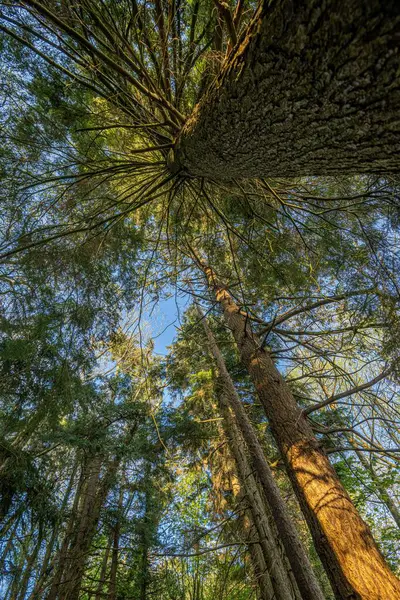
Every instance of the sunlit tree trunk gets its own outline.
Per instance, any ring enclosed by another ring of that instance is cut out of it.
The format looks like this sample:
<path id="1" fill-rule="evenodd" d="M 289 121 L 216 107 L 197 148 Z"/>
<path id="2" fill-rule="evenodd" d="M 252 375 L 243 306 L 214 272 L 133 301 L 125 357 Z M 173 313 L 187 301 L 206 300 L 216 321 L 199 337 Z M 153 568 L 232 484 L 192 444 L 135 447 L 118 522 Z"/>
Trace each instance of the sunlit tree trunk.
<path id="1" fill-rule="evenodd" d="M 252 330 L 248 318 L 242 313 L 230 294 L 218 280 L 210 267 L 203 264 L 202 267 L 217 301 L 221 305 L 227 325 L 233 333 L 242 362 L 246 367 L 253 382 L 270 423 L 271 429 L 286 465 L 288 473 L 313 537 L 315 545 L 337 598 L 371 600 L 393 600 L 400 596 L 400 582 L 389 569 L 377 547 L 369 528 L 361 518 L 316 438 L 306 418 L 298 406 L 289 388 L 281 376 L 268 353 Z"/>
<path id="2" fill-rule="evenodd" d="M 244 177 L 281 177 L 337 174 L 399 172 L 400 126 L 398 116 L 400 109 L 399 68 L 400 3 L 396 0 L 348 0 L 342 3 L 335 0 L 264 0 L 250 28 L 239 42 L 217 78 L 185 125 L 176 149 L 174 166 L 183 168 L 191 174 L 223 180 Z"/>
<path id="3" fill-rule="evenodd" d="M 204 317 L 203 324 L 207 337 L 210 351 L 216 362 L 222 383 L 223 397 L 227 403 L 227 407 L 232 413 L 239 429 L 248 447 L 253 466 L 258 476 L 273 516 L 295 578 L 297 585 L 304 600 L 311 600 L 324 599 L 322 594 L 305 551 L 272 475 L 271 471 L 260 444 L 235 389 L 214 337 Z"/>

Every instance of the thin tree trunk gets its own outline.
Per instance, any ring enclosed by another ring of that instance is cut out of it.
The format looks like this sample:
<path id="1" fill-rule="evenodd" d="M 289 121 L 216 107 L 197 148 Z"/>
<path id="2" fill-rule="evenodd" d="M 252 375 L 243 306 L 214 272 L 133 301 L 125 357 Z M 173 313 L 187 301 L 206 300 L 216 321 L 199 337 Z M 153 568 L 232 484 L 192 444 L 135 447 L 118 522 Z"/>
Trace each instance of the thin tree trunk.
<path id="1" fill-rule="evenodd" d="M 119 549 L 120 527 L 120 516 L 122 511 L 123 503 L 123 489 L 121 486 L 119 495 L 118 506 L 118 514 L 116 523 L 114 529 L 113 536 L 112 560 L 111 565 L 110 578 L 108 592 L 108 596 L 109 600 L 116 600 L 117 594 L 117 575 L 118 569 Z"/>
<path id="2" fill-rule="evenodd" d="M 400 166 L 400 98 L 399 79 L 400 3 L 396 0 L 348 0 L 344 2 L 332 0 L 263 0 L 260 10 L 222 69 L 220 74 L 194 111 L 185 126 L 170 161 L 173 170 L 186 169 L 190 174 L 225 180 L 243 177 L 280 177 L 359 173 L 399 172 Z"/>
<path id="3" fill-rule="evenodd" d="M 28 558 L 23 543 L 21 543 L 17 553 L 17 563 L 12 581 L 10 588 L 9 600 L 17 600 L 22 574 L 24 571 L 24 565 Z"/>
<path id="4" fill-rule="evenodd" d="M 26 593 L 31 575 L 32 575 L 32 571 L 38 555 L 43 538 L 42 532 L 42 528 L 39 527 L 38 537 L 33 549 L 31 553 L 27 559 L 25 567 L 23 576 L 21 582 L 19 586 L 18 600 L 25 600 Z"/>
<path id="5" fill-rule="evenodd" d="M 56 561 L 57 566 L 53 576 L 53 578 L 46 600 L 56 600 L 64 570 L 66 565 L 66 559 L 71 538 L 76 521 L 82 491 L 84 487 L 86 470 L 82 469 L 76 491 L 70 516 L 62 543 Z"/>
<path id="6" fill-rule="evenodd" d="M 74 519 L 65 537 L 60 553 L 59 564 L 47 600 L 74 600 L 78 597 L 85 566 L 88 550 L 94 534 L 100 509 L 98 496 L 101 485 L 99 478 L 104 459 L 101 455 L 95 455 L 90 461 L 85 470 L 83 484 L 77 491 L 80 506 L 77 513 L 73 510 L 72 519 Z"/>
<path id="7" fill-rule="evenodd" d="M 256 561 L 254 566 L 262 581 L 261 595 L 268 600 L 283 598 L 302 600 L 288 562 L 277 531 L 273 526 L 271 513 L 262 489 L 259 485 L 249 459 L 245 442 L 229 405 L 229 396 L 223 378 L 219 375 L 216 384 L 219 412 L 223 419 L 220 427 L 221 436 L 227 440 L 230 453 L 234 460 L 236 473 L 239 483 L 239 492 L 240 500 L 245 507 L 240 519 L 243 531 L 247 532 L 251 542 L 247 545 L 250 556 Z M 254 540 L 258 540 L 259 544 L 254 544 Z M 255 548 L 259 552 L 254 552 Z"/>
<path id="8" fill-rule="evenodd" d="M 109 600 L 115 600 L 116 596 L 117 588 L 116 589 L 117 581 L 118 562 L 119 550 L 119 529 L 117 526 L 113 534 L 113 542 L 112 557 L 108 595 Z"/>
<path id="9" fill-rule="evenodd" d="M 148 517 L 149 505 L 148 492 L 146 489 L 145 493 L 144 508 L 144 520 L 142 529 L 141 534 L 141 570 L 140 585 L 139 600 L 147 600 L 147 591 L 149 580 L 149 556 L 148 558 L 149 545 L 148 538 L 146 530 L 146 524 Z M 147 481 L 149 478 L 149 466 L 150 465 L 146 464 L 146 471 L 145 480 Z"/>
<path id="10" fill-rule="evenodd" d="M 49 563 L 52 556 L 56 540 L 59 534 L 62 516 L 68 504 L 68 503 L 74 483 L 75 478 L 79 465 L 76 457 L 67 488 L 60 509 L 60 516 L 52 531 L 50 539 L 46 547 L 46 551 L 41 566 L 34 588 L 31 593 L 28 600 L 36 600 L 43 597 L 43 588 L 48 576 Z"/>
<path id="11" fill-rule="evenodd" d="M 274 597 L 274 593 L 271 582 L 265 562 L 263 553 L 260 545 L 251 543 L 248 547 L 249 555 L 250 553 L 254 573 L 257 585 L 258 595 L 257 597 L 261 600 L 269 600 Z M 249 535 L 252 540 L 257 534 L 254 523 L 251 523 Z"/>
<path id="12" fill-rule="evenodd" d="M 311 565 L 276 484 L 269 466 L 256 435 L 238 396 L 214 337 L 204 317 L 202 321 L 206 333 L 210 350 L 216 362 L 220 376 L 223 381 L 224 398 L 227 402 L 227 408 L 232 411 L 236 422 L 248 446 L 251 458 L 268 502 L 294 575 L 296 582 L 304 600 L 323 600 L 323 595 L 313 572 Z"/>
<path id="13" fill-rule="evenodd" d="M 95 596 L 95 600 L 102 600 L 104 596 L 103 591 L 104 586 L 106 579 L 109 555 L 110 554 L 112 541 L 110 535 L 110 539 L 107 545 L 102 562 L 99 580 Z"/>
<path id="14" fill-rule="evenodd" d="M 400 597 L 400 582 L 390 570 L 377 547 L 367 524 L 362 520 L 320 445 L 316 439 L 309 423 L 297 404 L 290 390 L 258 338 L 252 331 L 248 321 L 225 288 L 219 283 L 210 267 L 202 265 L 210 286 L 223 310 L 226 323 L 233 333 L 242 362 L 247 368 L 270 423 L 272 432 L 285 462 L 288 473 L 313 537 L 315 545 L 337 598 L 349 600 L 393 600 Z"/>
<path id="15" fill-rule="evenodd" d="M 13 546 L 14 539 L 16 536 L 17 531 L 22 514 L 19 514 L 15 520 L 13 528 L 10 534 L 4 549 L 0 558 L 0 572 L 4 568 L 6 563 L 7 557 Z M 4 540 L 4 536 L 2 536 L 1 539 Z"/>
<path id="16" fill-rule="evenodd" d="M 225 386 L 221 380 L 220 389 L 221 393 L 220 402 L 221 412 L 226 425 L 226 434 L 229 441 L 229 445 L 236 464 L 239 480 L 248 502 L 251 519 L 259 541 L 264 563 L 270 580 L 270 592 L 267 596 L 268 600 L 283 600 L 296 598 L 295 591 L 282 559 L 282 550 L 277 543 L 271 528 L 263 499 L 259 491 L 245 452 L 244 443 L 237 426 L 227 404 L 222 391 Z"/>
<path id="17" fill-rule="evenodd" d="M 81 585 L 90 548 L 98 523 L 101 509 L 106 499 L 114 478 L 121 463 L 125 446 L 131 440 L 137 429 L 137 422 L 133 421 L 126 430 L 126 434 L 115 455 L 109 462 L 102 477 L 100 475 L 104 460 L 101 455 L 94 456 L 89 466 L 88 478 L 82 494 L 81 505 L 74 534 L 68 547 L 65 562 L 67 563 L 62 574 L 62 578 L 58 582 L 58 596 L 48 597 L 47 600 L 78 600 Z"/>
<path id="18" fill-rule="evenodd" d="M 380 481 L 374 470 L 372 466 L 362 452 L 355 450 L 356 454 L 360 462 L 364 468 L 370 476 L 375 486 L 376 493 L 379 498 L 382 502 L 387 508 L 396 524 L 400 529 L 400 511 L 398 507 L 388 493 L 385 488 Z M 354 445 L 352 438 L 348 434 L 347 438 L 350 444 Z"/>

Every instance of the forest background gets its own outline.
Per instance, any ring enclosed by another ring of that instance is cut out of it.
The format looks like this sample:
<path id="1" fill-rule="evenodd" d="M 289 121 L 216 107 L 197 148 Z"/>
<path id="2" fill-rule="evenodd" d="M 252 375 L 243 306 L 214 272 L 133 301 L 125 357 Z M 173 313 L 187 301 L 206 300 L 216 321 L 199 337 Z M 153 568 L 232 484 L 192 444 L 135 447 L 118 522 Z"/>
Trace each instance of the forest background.
<path id="1" fill-rule="evenodd" d="M 394 599 L 399 591 L 400 556 L 399 405 L 399 157 L 398 92 L 400 11 L 395 2 L 350 1 L 345 11 L 332 2 L 223 2 L 219 0 L 80 0 L 2 2 L 0 8 L 1 133 L 0 336 L 0 488 L 2 597 L 6 600 L 124 600 L 221 600 Z"/>

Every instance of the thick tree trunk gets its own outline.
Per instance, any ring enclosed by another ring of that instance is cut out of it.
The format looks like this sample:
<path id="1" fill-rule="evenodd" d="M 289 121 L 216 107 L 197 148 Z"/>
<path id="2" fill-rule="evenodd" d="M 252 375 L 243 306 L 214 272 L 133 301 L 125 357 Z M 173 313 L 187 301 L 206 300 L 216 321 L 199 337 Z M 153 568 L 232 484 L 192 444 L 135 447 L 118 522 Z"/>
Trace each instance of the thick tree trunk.
<path id="1" fill-rule="evenodd" d="M 295 579 L 304 600 L 323 600 L 323 595 L 315 577 L 307 555 L 299 538 L 272 474 L 256 435 L 238 396 L 214 337 L 204 317 L 203 324 L 207 337 L 210 350 L 216 362 L 220 376 L 223 380 L 223 397 L 227 403 L 227 408 L 232 411 L 236 423 L 248 447 L 253 467 L 258 476 L 273 516 Z M 242 458 L 239 446 L 237 447 L 237 452 L 235 456 L 239 465 Z M 235 423 L 231 420 L 233 429 Z M 229 418 L 225 410 L 224 414 Z"/>
<path id="2" fill-rule="evenodd" d="M 335 0 L 264 0 L 245 37 L 240 40 L 216 81 L 210 88 L 186 124 L 177 143 L 170 165 L 174 171 L 182 168 L 191 174 L 221 180 L 236 178 L 396 172 L 400 171 L 400 2 L 396 0 L 348 0 L 342 3 Z"/>
<path id="3" fill-rule="evenodd" d="M 306 418 L 298 407 L 293 395 L 258 338 L 252 331 L 248 319 L 240 311 L 230 294 L 217 280 L 211 268 L 203 266 L 208 282 L 223 310 L 225 319 L 235 338 L 242 362 L 247 368 L 270 423 L 272 432 L 284 459 L 288 473 L 313 537 L 316 548 L 333 587 L 336 597 L 345 600 L 394 600 L 400 597 L 400 582 L 389 569 L 378 549 L 368 526 L 362 520 L 320 445 L 316 439 Z"/>

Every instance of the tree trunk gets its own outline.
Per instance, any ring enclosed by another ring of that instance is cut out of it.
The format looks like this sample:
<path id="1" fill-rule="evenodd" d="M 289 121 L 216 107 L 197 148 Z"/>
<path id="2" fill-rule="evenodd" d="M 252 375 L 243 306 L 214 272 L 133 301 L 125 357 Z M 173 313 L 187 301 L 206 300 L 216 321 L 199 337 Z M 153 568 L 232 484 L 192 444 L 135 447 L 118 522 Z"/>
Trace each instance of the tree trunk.
<path id="1" fill-rule="evenodd" d="M 68 504 L 78 469 L 78 460 L 76 457 L 72 470 L 67 488 L 60 508 L 59 517 L 53 529 L 49 540 L 46 547 L 46 551 L 43 559 L 41 565 L 34 588 L 29 596 L 28 600 L 37 600 L 43 597 L 43 592 L 46 581 L 48 578 L 48 572 L 52 570 L 49 567 L 50 560 L 52 559 L 53 551 L 62 523 L 63 514 Z M 77 499 L 76 501 L 76 508 L 77 506 Z"/>
<path id="2" fill-rule="evenodd" d="M 400 91 L 399 80 L 400 58 L 400 3 L 396 0 L 348 0 L 342 3 L 335 0 L 263 0 L 262 5 L 245 35 L 236 46 L 217 79 L 209 89 L 185 125 L 170 161 L 174 172 L 182 168 L 191 174 L 221 180 L 251 177 L 279 177 L 339 174 L 399 172 L 400 166 Z"/>
<path id="3" fill-rule="evenodd" d="M 306 418 L 298 406 L 289 388 L 276 368 L 269 354 L 264 350 L 258 337 L 252 332 L 248 319 L 240 311 L 230 294 L 217 280 L 211 268 L 203 265 L 209 284 L 222 308 L 226 323 L 234 335 L 242 362 L 247 368 L 270 423 L 272 432 L 285 462 L 288 473 L 313 537 L 315 545 L 337 598 L 345 600 L 394 600 L 400 597 L 400 582 L 389 569 L 377 547 L 369 528 L 362 520 L 320 445 L 316 439 Z"/>
<path id="4" fill-rule="evenodd" d="M 85 470 L 82 469 L 75 494 L 70 516 L 64 536 L 56 560 L 56 564 L 57 564 L 46 600 L 56 600 L 58 594 L 61 581 L 66 564 L 66 559 L 71 538 L 77 517 L 78 509 L 85 482 Z"/>
<path id="5" fill-rule="evenodd" d="M 68 560 L 60 586 L 60 600 L 78 600 L 81 586 L 89 551 L 98 523 L 101 509 L 106 499 L 112 479 L 118 468 L 120 462 L 120 458 L 114 458 L 108 465 L 102 479 L 100 474 L 105 457 L 95 456 L 91 465 L 88 481 L 84 492 L 77 527 L 67 555 Z"/>
<path id="6" fill-rule="evenodd" d="M 274 594 L 271 581 L 269 577 L 261 546 L 257 544 L 249 544 L 248 549 L 251 559 L 256 580 L 258 593 L 257 597 L 261 600 L 269 600 L 274 597 Z M 252 539 L 257 532 L 254 525 L 252 522 L 249 534 Z"/>
<path id="7" fill-rule="evenodd" d="M 119 551 L 119 526 L 117 525 L 113 533 L 113 541 L 112 556 L 110 573 L 110 577 L 108 591 L 108 596 L 109 600 L 116 600 L 117 587 L 116 589 L 117 582 L 118 561 Z"/>
<path id="8" fill-rule="evenodd" d="M 21 581 L 24 570 L 25 565 L 29 559 L 25 545 L 23 540 L 19 545 L 18 549 L 16 553 L 16 559 L 14 569 L 14 573 L 12 578 L 12 582 L 10 588 L 9 600 L 17 600 Z M 25 540 L 26 545 L 29 545 L 29 540 Z"/>
<path id="9" fill-rule="evenodd" d="M 37 557 L 39 553 L 40 548 L 43 538 L 42 528 L 43 527 L 39 526 L 38 536 L 33 549 L 31 553 L 27 558 L 23 576 L 21 581 L 19 585 L 18 596 L 18 600 L 25 600 L 28 586 Z"/>
<path id="10" fill-rule="evenodd" d="M 370 476 L 374 484 L 376 489 L 375 493 L 387 508 L 391 515 L 398 528 L 400 529 L 400 512 L 399 508 L 394 501 L 390 496 L 385 488 L 381 483 L 379 479 L 372 466 L 364 455 L 363 452 L 356 450 L 356 454 L 360 462 L 364 468 Z M 347 439 L 349 440 L 350 444 L 354 445 L 354 441 L 351 436 L 347 435 Z"/>
<path id="11" fill-rule="evenodd" d="M 104 596 L 103 590 L 106 579 L 108 563 L 109 556 L 111 549 L 112 540 L 110 535 L 110 539 L 105 550 L 102 562 L 99 576 L 99 580 L 95 596 L 95 600 L 103 600 Z"/>
<path id="12" fill-rule="evenodd" d="M 23 514 L 20 513 L 15 520 L 12 521 L 11 525 L 13 525 L 12 531 L 10 532 L 7 543 L 3 534 L 0 539 L 6 544 L 0 558 L 0 572 L 6 572 L 7 570 L 6 564 L 8 555 L 13 548 L 14 540 L 15 540 L 19 524 Z M 10 530 L 7 528 L 7 532 Z"/>
<path id="13" fill-rule="evenodd" d="M 207 337 L 210 350 L 216 362 L 220 376 L 223 381 L 223 396 L 226 400 L 228 409 L 232 410 L 235 420 L 248 447 L 254 470 L 256 471 L 268 502 L 289 561 L 293 571 L 294 577 L 304 600 L 323 600 L 323 596 L 313 572 L 310 562 L 299 538 L 272 474 L 256 435 L 238 396 L 214 337 L 204 317 L 203 324 Z M 240 461 L 240 448 L 237 456 Z"/>
<path id="14" fill-rule="evenodd" d="M 118 511 L 117 520 L 114 529 L 113 536 L 112 558 L 111 563 L 110 578 L 108 590 L 108 596 L 109 600 L 116 600 L 117 594 L 117 573 L 118 569 L 119 549 L 120 527 L 120 516 L 122 511 L 123 505 L 123 489 L 121 486 L 119 495 L 118 506 Z"/>
<path id="15" fill-rule="evenodd" d="M 282 559 L 282 550 L 274 537 L 265 508 L 265 503 L 258 489 L 256 481 L 246 456 L 244 444 L 232 415 L 231 415 L 223 393 L 224 385 L 221 381 L 221 395 L 219 399 L 222 415 L 225 423 L 227 439 L 237 468 L 238 478 L 248 503 L 251 519 L 257 538 L 260 542 L 260 547 L 264 564 L 270 579 L 269 594 L 265 597 L 269 600 L 284 600 L 297 598 L 295 592 Z M 268 591 L 263 589 L 264 593 Z"/>
<path id="16" fill-rule="evenodd" d="M 140 545 L 141 557 L 140 563 L 141 565 L 141 570 L 139 584 L 139 600 L 147 600 L 147 592 L 149 581 L 149 544 L 148 533 L 146 530 L 146 525 L 148 521 L 149 503 L 148 492 L 146 488 L 145 492 L 144 505 L 143 509 L 144 509 L 143 525 L 140 533 L 141 541 Z M 146 462 L 145 471 L 145 481 L 148 481 L 150 474 L 149 466 Z"/>
<path id="17" fill-rule="evenodd" d="M 47 600 L 77 600 L 80 590 L 89 548 L 95 533 L 101 508 L 108 490 L 108 483 L 110 475 L 110 471 L 114 472 L 114 461 L 110 464 L 104 477 L 100 481 L 100 473 L 104 461 L 104 457 L 97 455 L 92 457 L 85 471 L 86 480 L 82 488 L 77 491 L 80 497 L 80 507 L 71 531 L 64 541 L 60 556 L 60 563 L 51 588 Z"/>

